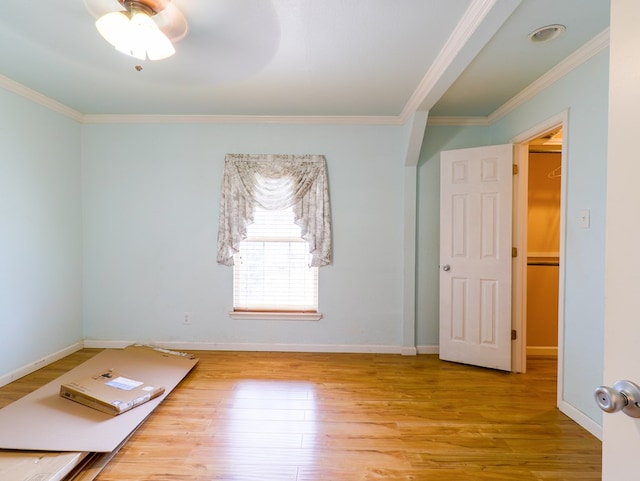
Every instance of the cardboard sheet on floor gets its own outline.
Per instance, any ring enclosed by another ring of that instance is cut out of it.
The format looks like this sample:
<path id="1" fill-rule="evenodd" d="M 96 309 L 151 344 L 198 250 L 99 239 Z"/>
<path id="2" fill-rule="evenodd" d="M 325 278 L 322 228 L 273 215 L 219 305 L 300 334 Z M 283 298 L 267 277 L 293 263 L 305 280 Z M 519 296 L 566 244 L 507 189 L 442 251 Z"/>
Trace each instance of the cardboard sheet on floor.
<path id="1" fill-rule="evenodd" d="M 197 364 L 198 359 L 144 346 L 131 346 L 124 349 L 107 349 L 51 382 L 0 410 L 0 449 L 30 451 L 73 452 L 110 452 L 117 448 L 146 418 L 193 368 Z M 60 396 L 60 385 L 91 375 L 104 369 L 113 369 L 164 387 L 164 394 L 118 416 L 110 415 Z"/>
<path id="2" fill-rule="evenodd" d="M 76 453 L 74 452 L 66 453 L 29 452 L 13 451 L 0 452 L 0 473 L 3 481 L 12 481 L 23 480 L 30 481 L 34 480 L 41 481 L 60 481 L 65 479 L 86 458 L 88 453 Z"/>

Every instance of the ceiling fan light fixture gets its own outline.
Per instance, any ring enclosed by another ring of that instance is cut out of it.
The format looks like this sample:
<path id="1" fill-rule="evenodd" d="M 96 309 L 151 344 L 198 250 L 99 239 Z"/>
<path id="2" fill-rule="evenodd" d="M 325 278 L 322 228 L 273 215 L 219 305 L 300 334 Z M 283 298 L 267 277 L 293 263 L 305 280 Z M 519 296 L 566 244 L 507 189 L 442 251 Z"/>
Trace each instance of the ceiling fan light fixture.
<path id="1" fill-rule="evenodd" d="M 142 3 L 135 1 L 121 2 L 128 11 L 111 12 L 99 18 L 96 22 L 96 28 L 103 38 L 121 52 L 138 59 L 160 60 L 169 57 L 175 53 L 175 49 L 167 36 L 161 31 L 151 17 L 156 12 Z"/>
<path id="2" fill-rule="evenodd" d="M 136 14 L 137 20 L 141 22 L 138 31 L 144 33 L 140 41 L 145 46 L 147 55 L 150 60 L 160 60 L 171 56 L 175 54 L 175 50 L 169 38 L 161 31 L 153 20 L 147 16 L 142 14 Z"/>
<path id="3" fill-rule="evenodd" d="M 95 24 L 98 31 L 104 39 L 112 45 L 117 46 L 125 41 L 124 37 L 125 37 L 129 27 L 129 17 L 124 13 L 126 12 L 111 12 L 99 18 Z"/>

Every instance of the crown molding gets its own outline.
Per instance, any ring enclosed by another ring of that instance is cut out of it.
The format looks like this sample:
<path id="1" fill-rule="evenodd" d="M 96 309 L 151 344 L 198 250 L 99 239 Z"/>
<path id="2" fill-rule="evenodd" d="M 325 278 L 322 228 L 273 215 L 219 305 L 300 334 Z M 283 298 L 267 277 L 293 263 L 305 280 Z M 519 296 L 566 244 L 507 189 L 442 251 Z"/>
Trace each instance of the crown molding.
<path id="1" fill-rule="evenodd" d="M 455 117 L 437 116 L 429 117 L 428 125 L 446 126 L 491 125 L 528 101 L 556 82 L 576 68 L 590 59 L 597 54 L 609 47 L 610 30 L 607 28 L 532 83 L 510 99 L 488 116 L 468 117 Z"/>
<path id="2" fill-rule="evenodd" d="M 244 115 L 139 115 L 117 114 L 84 114 L 0 74 L 0 87 L 83 124 L 139 124 L 146 123 L 167 124 L 190 123 L 210 124 L 219 123 L 253 124 L 378 125 L 404 125 L 420 104 L 421 99 L 439 77 L 477 25 L 494 1 L 482 0 L 475 3 L 471 14 L 466 16 L 447 43 L 399 116 L 292 116 Z M 607 28 L 568 57 L 517 94 L 488 116 L 467 117 L 445 116 L 429 116 L 427 126 L 489 126 L 529 100 L 570 72 L 609 46 L 609 29 Z"/>
<path id="3" fill-rule="evenodd" d="M 11 79 L 0 74 L 0 87 L 15 94 L 23 97 L 35 103 L 66 116 L 78 122 L 82 122 L 83 114 L 65 105 L 42 94 Z"/>
<path id="4" fill-rule="evenodd" d="M 490 125 L 489 117 L 479 116 L 438 116 L 434 117 L 429 117 L 427 124 L 429 126 L 486 126 Z"/>
<path id="5" fill-rule="evenodd" d="M 418 86 L 405 106 L 400 116 L 405 123 L 418 108 L 422 102 L 431 91 L 466 44 L 486 16 L 491 10 L 495 4 L 495 0 L 474 0 L 467 10 L 464 15 L 430 67 Z"/>
<path id="6" fill-rule="evenodd" d="M 82 121 L 86 124 L 148 124 L 152 123 L 159 124 L 255 124 L 292 124 L 296 125 L 307 124 L 317 124 L 370 125 L 403 125 L 405 121 L 400 116 L 280 116 L 250 115 L 140 115 L 85 114 Z"/>
<path id="7" fill-rule="evenodd" d="M 330 125 L 403 125 L 406 121 L 400 116 L 280 116 L 258 115 L 156 115 L 134 114 L 84 114 L 15 81 L 0 74 L 0 87 L 44 107 L 68 117 L 82 124 L 213 124 L 288 124 L 299 125 L 303 124 Z"/>
<path id="8" fill-rule="evenodd" d="M 489 123 L 493 123 L 523 104 L 588 60 L 605 49 L 609 47 L 609 27 L 595 37 L 555 66 L 550 70 L 510 99 L 488 116 Z"/>

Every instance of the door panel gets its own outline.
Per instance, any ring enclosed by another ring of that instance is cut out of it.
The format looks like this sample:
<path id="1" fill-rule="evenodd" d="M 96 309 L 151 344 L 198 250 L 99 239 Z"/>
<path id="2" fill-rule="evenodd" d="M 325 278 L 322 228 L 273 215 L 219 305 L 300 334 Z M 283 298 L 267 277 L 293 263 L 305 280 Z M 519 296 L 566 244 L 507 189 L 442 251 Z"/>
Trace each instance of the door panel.
<path id="1" fill-rule="evenodd" d="M 511 369 L 511 272 L 512 148 L 510 144 L 441 152 L 440 286 L 440 359 L 506 370 Z"/>

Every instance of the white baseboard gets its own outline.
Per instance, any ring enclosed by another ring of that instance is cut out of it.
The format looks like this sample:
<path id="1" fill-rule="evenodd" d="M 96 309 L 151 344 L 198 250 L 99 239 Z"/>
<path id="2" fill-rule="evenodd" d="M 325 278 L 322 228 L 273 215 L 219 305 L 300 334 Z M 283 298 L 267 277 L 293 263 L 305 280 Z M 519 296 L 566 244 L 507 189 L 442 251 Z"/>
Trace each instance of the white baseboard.
<path id="1" fill-rule="evenodd" d="M 148 344 L 173 350 L 188 351 L 250 351 L 297 352 L 344 353 L 368 353 L 391 354 L 403 354 L 407 348 L 401 346 L 385 345 L 351 345 L 297 344 L 253 343 L 226 343 L 179 341 L 152 341 L 94 340 L 84 340 L 84 348 L 122 348 L 132 344 Z"/>
<path id="2" fill-rule="evenodd" d="M 83 348 L 83 342 L 79 342 L 52 354 L 39 359 L 4 375 L 0 375 L 0 386 L 3 386 L 7 384 L 31 373 L 65 357 Z"/>
<path id="3" fill-rule="evenodd" d="M 526 351 L 528 357 L 556 357 L 557 359 L 558 353 L 558 348 L 555 346 L 527 346 Z"/>
<path id="4" fill-rule="evenodd" d="M 417 353 L 420 354 L 439 354 L 439 346 L 437 345 L 424 345 L 422 346 L 417 346 Z"/>
<path id="5" fill-rule="evenodd" d="M 84 347 L 92 349 L 121 349 L 136 343 L 135 341 L 127 341 L 105 340 L 84 340 Z M 149 344 L 148 342 L 143 344 Z"/>
<path id="6" fill-rule="evenodd" d="M 587 416 L 581 411 L 564 401 L 561 401 L 558 406 L 559 410 L 601 441 L 603 438 L 603 430 L 602 426 Z"/>

